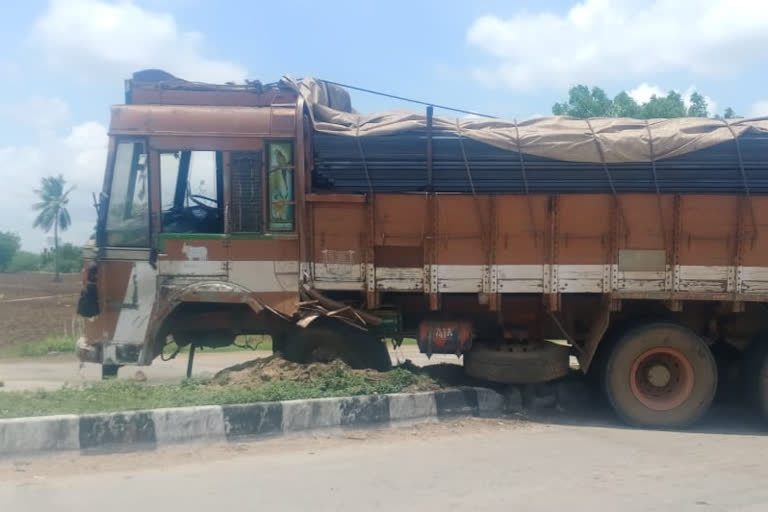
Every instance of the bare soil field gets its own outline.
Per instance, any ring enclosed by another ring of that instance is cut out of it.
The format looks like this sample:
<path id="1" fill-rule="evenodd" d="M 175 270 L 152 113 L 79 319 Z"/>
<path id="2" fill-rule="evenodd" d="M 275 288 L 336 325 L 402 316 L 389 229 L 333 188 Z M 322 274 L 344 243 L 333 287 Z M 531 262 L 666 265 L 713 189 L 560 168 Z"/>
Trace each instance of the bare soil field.
<path id="1" fill-rule="evenodd" d="M 0 347 L 21 343 L 39 341 L 51 336 L 72 336 L 77 301 L 81 283 L 79 274 L 61 274 L 62 282 L 53 282 L 53 275 L 48 273 L 28 273 L 8 274 L 0 273 Z"/>

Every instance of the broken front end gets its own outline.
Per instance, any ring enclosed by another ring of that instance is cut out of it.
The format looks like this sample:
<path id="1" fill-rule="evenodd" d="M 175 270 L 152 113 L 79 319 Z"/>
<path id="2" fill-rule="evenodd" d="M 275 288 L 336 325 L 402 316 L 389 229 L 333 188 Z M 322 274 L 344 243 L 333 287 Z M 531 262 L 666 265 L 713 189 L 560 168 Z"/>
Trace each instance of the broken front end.
<path id="1" fill-rule="evenodd" d="M 306 191 L 310 188 L 304 173 L 309 158 L 302 103 L 295 90 L 258 84 L 211 86 L 186 82 L 150 73 L 137 75 L 127 83 L 126 104 L 112 107 L 109 151 L 103 189 L 98 202 L 97 240 L 85 250 L 82 293 L 78 313 L 86 319 L 84 335 L 76 344 L 80 360 L 103 364 L 105 374 L 113 374 L 120 365 L 149 365 L 157 356 L 170 357 L 180 347 L 219 347 L 232 344 L 240 337 L 247 345 L 271 338 L 272 347 L 299 361 L 317 351 L 319 340 L 330 339 L 322 350 L 337 343 L 336 352 L 366 356 L 368 342 L 357 342 L 351 351 L 345 347 L 362 333 L 369 338 L 381 319 L 329 299 L 302 285 L 308 272 L 307 242 L 302 240 Z M 372 351 L 379 355 L 378 367 L 389 366 L 387 349 L 378 341 Z"/>

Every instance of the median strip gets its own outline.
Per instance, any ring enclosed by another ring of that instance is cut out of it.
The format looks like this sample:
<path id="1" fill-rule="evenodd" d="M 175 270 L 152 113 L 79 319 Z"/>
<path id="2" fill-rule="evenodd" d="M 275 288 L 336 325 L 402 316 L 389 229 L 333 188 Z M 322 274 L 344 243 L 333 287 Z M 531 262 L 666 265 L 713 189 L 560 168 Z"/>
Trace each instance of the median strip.
<path id="1" fill-rule="evenodd" d="M 505 395 L 487 388 L 464 388 L 438 391 L 268 402 L 245 404 L 171 408 L 99 414 L 51 416 L 38 418 L 20 418 L 0 420 L 0 456 L 69 450 L 94 451 L 123 451 L 153 449 L 170 444 L 203 441 L 234 441 L 322 428 L 348 428 L 381 425 L 408 420 L 440 419 L 459 416 L 492 416 L 521 411 L 522 405 L 520 392 L 513 387 Z"/>

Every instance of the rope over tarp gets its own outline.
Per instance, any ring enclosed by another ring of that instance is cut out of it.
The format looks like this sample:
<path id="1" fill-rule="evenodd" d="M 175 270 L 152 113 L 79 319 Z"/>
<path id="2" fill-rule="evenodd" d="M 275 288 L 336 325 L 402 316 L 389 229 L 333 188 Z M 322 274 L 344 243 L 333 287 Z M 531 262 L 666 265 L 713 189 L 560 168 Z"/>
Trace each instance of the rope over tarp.
<path id="1" fill-rule="evenodd" d="M 688 154 L 742 136 L 748 131 L 768 133 L 768 117 L 741 119 L 725 124 L 721 120 L 708 118 L 685 118 L 648 120 L 624 118 L 591 118 L 590 122 L 594 135 L 585 127 L 584 120 L 562 116 L 531 119 L 519 122 L 508 120 L 480 118 L 462 118 L 457 122 L 452 119 L 433 117 L 433 130 L 456 135 L 460 129 L 463 137 L 513 152 L 524 146 L 527 155 L 572 162 L 611 163 L 649 162 L 649 144 L 653 144 L 656 161 Z M 353 111 L 348 93 L 344 89 L 313 78 L 298 80 L 285 76 L 280 84 L 296 91 L 306 102 L 315 131 L 334 135 L 367 137 L 389 135 L 422 130 L 426 128 L 426 116 L 421 113 L 401 111 L 380 112 L 361 116 Z M 603 147 L 603 158 L 594 153 L 594 136 L 599 137 Z M 649 125 L 652 129 L 652 139 L 648 139 Z"/>

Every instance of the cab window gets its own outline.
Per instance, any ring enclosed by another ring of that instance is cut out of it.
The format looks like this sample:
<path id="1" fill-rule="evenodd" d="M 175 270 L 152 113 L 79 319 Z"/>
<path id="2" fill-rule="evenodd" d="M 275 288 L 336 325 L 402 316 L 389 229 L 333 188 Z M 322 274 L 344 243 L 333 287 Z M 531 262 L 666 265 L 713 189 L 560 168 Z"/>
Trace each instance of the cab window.
<path id="1" fill-rule="evenodd" d="M 269 231 L 293 231 L 295 227 L 294 167 L 293 158 L 293 144 L 289 142 L 273 142 L 268 145 L 269 158 L 268 175 L 267 179 L 269 200 Z"/>
<path id="2" fill-rule="evenodd" d="M 114 161 L 105 230 L 106 234 L 106 242 L 108 246 L 129 247 L 149 247 L 149 202 L 147 164 L 147 156 L 143 142 L 137 141 L 124 141 L 117 144 Z"/>
<path id="3" fill-rule="evenodd" d="M 181 150 L 173 152 L 164 152 L 160 154 L 161 197 L 163 231 L 169 233 L 223 233 L 222 152 L 210 151 Z"/>

